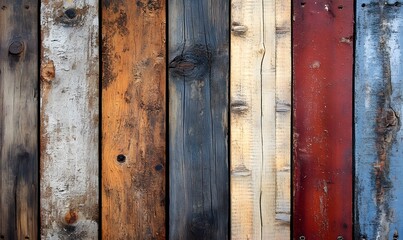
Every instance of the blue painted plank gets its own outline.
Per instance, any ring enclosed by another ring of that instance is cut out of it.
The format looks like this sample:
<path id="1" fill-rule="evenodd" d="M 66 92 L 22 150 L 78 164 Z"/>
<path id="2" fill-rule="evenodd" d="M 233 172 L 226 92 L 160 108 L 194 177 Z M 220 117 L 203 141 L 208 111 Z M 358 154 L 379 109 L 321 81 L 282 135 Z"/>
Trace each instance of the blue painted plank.
<path id="1" fill-rule="evenodd" d="M 401 3 L 393 1 L 368 1 L 358 0 L 356 12 L 356 57 L 355 90 L 355 156 L 356 164 L 355 185 L 356 189 L 355 196 L 355 231 L 356 239 L 398 239 L 399 233 L 403 234 L 403 134 L 400 117 L 403 109 L 403 66 L 401 46 L 403 46 L 403 7 Z"/>

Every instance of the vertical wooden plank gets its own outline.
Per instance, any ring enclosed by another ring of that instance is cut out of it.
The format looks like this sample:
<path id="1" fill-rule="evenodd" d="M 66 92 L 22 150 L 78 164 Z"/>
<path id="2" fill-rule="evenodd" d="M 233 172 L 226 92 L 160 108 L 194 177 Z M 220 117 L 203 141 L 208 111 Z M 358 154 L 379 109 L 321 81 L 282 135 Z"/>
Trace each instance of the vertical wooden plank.
<path id="1" fill-rule="evenodd" d="M 99 56 L 98 43 L 98 0 L 92 0 L 82 1 L 56 0 L 54 1 L 41 1 L 41 34 L 42 38 L 41 49 L 41 130 L 40 134 L 41 148 L 40 178 L 41 182 L 41 239 L 97 239 L 99 218 L 98 203 L 98 117 Z"/>
<path id="2" fill-rule="evenodd" d="M 165 202 L 166 132 L 165 128 L 166 104 L 166 66 L 165 41 L 166 4 L 164 0 L 140 0 L 136 1 L 126 0 L 116 1 L 102 0 L 102 62 L 103 66 L 102 81 L 102 184 L 102 239 L 165 239 Z"/>
<path id="3" fill-rule="evenodd" d="M 403 133 L 401 129 L 401 121 L 400 117 L 403 109 L 403 101 L 401 97 L 403 93 L 403 61 L 401 57 L 403 42 L 403 11 L 401 3 L 393 1 L 360 0 L 357 4 L 356 78 L 355 83 L 355 120 L 356 132 L 355 136 L 356 178 L 356 190 L 355 239 L 398 239 L 403 227 L 403 211 L 401 203 L 403 199 L 403 177 L 401 173 L 403 169 L 402 159 L 403 155 Z"/>
<path id="4" fill-rule="evenodd" d="M 227 145 L 228 119 L 229 33 L 229 1 L 219 0 L 196 0 L 192 1 L 168 0 L 169 30 L 169 119 L 170 183 L 169 225 L 170 239 L 228 239 L 229 203 L 228 149 Z"/>
<path id="5" fill-rule="evenodd" d="M 28 0 L 22 1 L 6 0 L 0 0 L 0 135 L 0 239 L 36 239 L 38 228 L 38 143 L 37 139 L 38 133 L 38 51 L 38 2 Z"/>
<path id="6" fill-rule="evenodd" d="M 353 23 L 354 2 L 338 0 L 295 0 L 293 6 L 293 44 L 294 88 L 293 109 L 294 113 L 293 160 L 294 168 L 293 229 L 294 239 L 351 239 L 353 234 L 352 227 L 352 91 Z"/>
<path id="7" fill-rule="evenodd" d="M 291 0 L 276 0 L 276 15 L 275 34 L 276 38 L 275 53 L 275 82 L 276 86 L 275 101 L 275 125 L 273 126 L 270 120 L 264 120 L 265 124 L 271 128 L 275 128 L 275 180 L 276 186 L 275 197 L 275 220 L 268 219 L 267 224 L 274 222 L 274 226 L 268 225 L 267 229 L 274 229 L 274 234 L 272 239 L 290 239 L 291 203 L 291 112 L 291 79 L 292 75 L 291 58 Z M 266 142 L 274 141 L 271 137 L 266 136 Z M 272 34 L 270 31 L 265 31 L 265 35 Z M 266 9 L 266 11 L 269 15 L 272 12 Z M 268 109 L 264 105 L 262 109 Z M 274 201 L 271 198 L 266 201 Z M 265 69 L 269 69 L 267 66 Z"/>
<path id="8" fill-rule="evenodd" d="M 236 239 L 288 239 L 290 234 L 289 224 L 290 218 L 290 153 L 291 101 L 291 44 L 290 19 L 291 1 L 242 0 L 232 1 L 231 71 L 231 228 L 231 238 Z"/>

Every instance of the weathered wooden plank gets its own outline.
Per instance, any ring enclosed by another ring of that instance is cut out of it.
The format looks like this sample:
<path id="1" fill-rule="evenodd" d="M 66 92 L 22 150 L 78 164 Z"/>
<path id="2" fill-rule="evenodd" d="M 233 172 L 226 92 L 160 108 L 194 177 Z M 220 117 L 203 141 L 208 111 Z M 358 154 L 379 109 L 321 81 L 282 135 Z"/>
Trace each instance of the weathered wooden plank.
<path id="1" fill-rule="evenodd" d="M 169 127 L 169 164 L 170 182 L 169 227 L 170 239 L 228 239 L 229 203 L 228 148 L 227 146 L 228 115 L 229 35 L 229 2 L 222 0 L 196 0 L 192 1 L 168 0 L 169 26 Z"/>
<path id="2" fill-rule="evenodd" d="M 294 68 L 293 99 L 293 135 L 293 195 L 293 239 L 351 239 L 353 235 L 352 224 L 352 102 L 353 29 L 354 1 L 337 0 L 295 0 L 293 6 L 293 64 Z"/>
<path id="3" fill-rule="evenodd" d="M 65 0 L 41 1 L 41 108 L 40 122 L 41 126 L 40 138 L 41 142 L 40 186 L 41 192 L 41 239 L 97 239 L 99 217 L 98 192 L 98 124 L 99 112 L 98 95 L 99 89 L 98 6 L 98 0 L 77 1 Z"/>
<path id="4" fill-rule="evenodd" d="M 232 1 L 231 75 L 231 238 L 236 239 L 287 239 L 290 235 L 289 223 L 290 211 L 290 153 L 291 101 L 291 44 L 290 19 L 291 1 L 241 0 Z"/>
<path id="5" fill-rule="evenodd" d="M 37 139 L 38 131 L 37 121 L 38 117 L 38 66 L 37 62 L 38 56 L 38 29 L 37 25 L 38 13 L 38 3 L 34 1 L 28 1 L 0 0 L 0 239 L 37 239 L 38 233 L 38 173 L 38 143 Z"/>
<path id="6" fill-rule="evenodd" d="M 166 53 L 165 41 L 166 3 L 162 0 L 140 0 L 136 1 L 126 0 L 116 1 L 102 0 L 102 62 L 103 66 L 102 81 L 102 229 L 102 239 L 165 239 L 166 234 L 165 221 L 165 204 L 166 130 L 165 126 L 166 112 Z"/>
<path id="7" fill-rule="evenodd" d="M 263 239 L 290 239 L 291 203 L 291 111 L 291 78 L 292 74 L 291 57 L 291 0 L 276 0 L 276 15 L 275 34 L 276 38 L 275 53 L 275 59 L 276 63 L 275 68 L 276 75 L 275 80 L 276 88 L 275 107 L 276 117 L 274 126 L 269 119 L 262 121 L 268 126 L 267 133 L 271 129 L 275 128 L 275 172 L 275 180 L 276 185 L 275 198 L 275 220 L 269 219 L 267 221 L 268 226 L 266 229 L 274 234 L 269 237 L 263 236 Z M 265 140 L 269 142 L 274 140 L 268 135 Z M 273 34 L 269 31 L 265 31 L 266 36 Z M 274 200 L 270 198 L 266 201 L 270 202 Z M 270 15 L 270 9 L 265 11 Z M 267 36 L 265 42 L 270 41 Z M 268 109 L 264 105 L 262 109 Z M 269 58 L 267 58 L 266 62 L 269 62 Z M 271 68 L 262 66 L 266 69 Z M 274 226 L 271 225 L 274 221 Z"/>
<path id="8" fill-rule="evenodd" d="M 400 2 L 390 1 L 367 1 L 359 0 L 357 4 L 356 16 L 357 28 L 355 98 L 355 134 L 356 180 L 355 205 L 356 209 L 355 216 L 355 239 L 398 239 L 399 233 L 402 234 L 403 218 L 403 210 L 401 202 L 403 198 L 403 177 L 401 173 L 403 169 L 402 159 L 403 155 L 403 133 L 401 129 L 401 121 L 400 117 L 403 109 L 403 101 L 401 97 L 403 93 L 403 61 L 401 57 L 403 42 L 403 9 Z"/>

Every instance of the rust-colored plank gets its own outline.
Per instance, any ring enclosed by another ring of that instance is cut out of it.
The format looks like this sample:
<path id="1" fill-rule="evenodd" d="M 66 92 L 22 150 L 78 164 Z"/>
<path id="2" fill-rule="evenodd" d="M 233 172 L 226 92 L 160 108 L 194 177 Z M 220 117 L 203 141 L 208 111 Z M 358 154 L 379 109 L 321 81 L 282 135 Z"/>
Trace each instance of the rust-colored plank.
<path id="1" fill-rule="evenodd" d="M 33 0 L 16 1 L 12 0 L 0 0 L 0 239 L 10 240 L 15 239 L 37 239 L 38 235 L 38 130 L 38 38 L 38 2 Z"/>
<path id="2" fill-rule="evenodd" d="M 164 0 L 124 0 L 116 1 L 102 0 L 102 7 L 102 142 L 102 239 L 165 239 L 165 149 L 166 69 L 165 38 L 166 4 Z"/>
<path id="3" fill-rule="evenodd" d="M 295 0 L 293 8 L 293 72 L 294 76 L 293 91 L 293 109 L 294 113 L 293 124 L 293 185 L 293 239 L 337 239 L 341 237 L 345 239 L 352 239 L 352 108 L 353 24 L 354 2 L 341 0 Z"/>

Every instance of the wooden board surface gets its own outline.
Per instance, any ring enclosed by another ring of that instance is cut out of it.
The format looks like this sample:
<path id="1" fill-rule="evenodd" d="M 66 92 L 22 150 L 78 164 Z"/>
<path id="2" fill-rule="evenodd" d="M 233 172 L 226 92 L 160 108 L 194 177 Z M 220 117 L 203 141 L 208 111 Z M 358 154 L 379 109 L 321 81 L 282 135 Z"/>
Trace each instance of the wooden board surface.
<path id="1" fill-rule="evenodd" d="M 359 0 L 357 4 L 356 17 L 357 27 L 355 97 L 355 155 L 356 159 L 355 226 L 355 239 L 396 239 L 403 234 L 403 210 L 401 202 L 403 198 L 403 165 L 402 161 L 403 155 L 403 133 L 401 129 L 401 115 L 403 108 L 403 101 L 401 97 L 403 93 L 403 61 L 401 56 L 403 43 L 403 9 L 402 4 L 394 1 L 367 1 Z"/>
<path id="2" fill-rule="evenodd" d="M 229 2 L 222 0 L 196 0 L 192 1 L 168 0 L 169 38 L 169 117 L 169 195 L 170 199 L 169 208 L 169 239 L 228 239 L 229 203 L 228 146 L 228 86 L 229 64 Z"/>
<path id="3" fill-rule="evenodd" d="M 339 0 L 295 0 L 293 6 L 293 72 L 294 76 L 293 91 L 293 135 L 293 196 L 293 239 L 351 239 L 353 234 L 352 225 L 352 146 L 352 126 L 353 44 L 354 2 Z"/>
<path id="4" fill-rule="evenodd" d="M 102 0 L 102 7 L 102 147 L 102 239 L 165 239 L 166 234 L 165 221 L 165 209 L 166 200 L 165 189 L 166 157 L 166 132 L 165 128 L 166 114 L 166 41 L 165 37 L 166 19 L 166 2 L 161 0 L 140 0 L 136 1 L 126 0 L 116 1 Z"/>
<path id="5" fill-rule="evenodd" d="M 38 2 L 28 0 L 24 1 L 0 0 L 0 239 L 37 239 L 38 231 L 38 138 L 38 61 Z"/>
<path id="6" fill-rule="evenodd" d="M 231 37 L 231 235 L 232 239 L 287 239 L 290 235 L 290 161 L 291 93 L 291 25 L 290 21 L 291 1 L 238 0 L 232 2 Z"/>
<path id="7" fill-rule="evenodd" d="M 99 108 L 98 95 L 99 89 L 98 4 L 97 0 L 78 1 L 62 0 L 42 1 L 41 10 L 41 111 L 40 119 L 41 127 L 40 137 L 41 143 L 40 185 L 41 195 L 41 239 L 98 239 L 99 209 L 98 185 L 99 165 L 98 153 L 99 141 L 98 136 Z"/>

